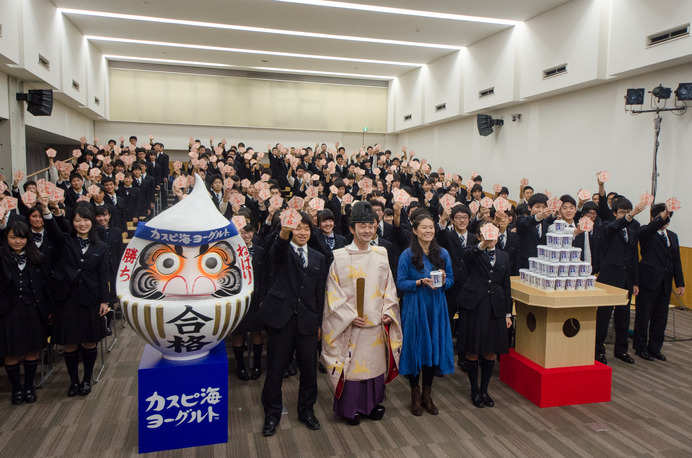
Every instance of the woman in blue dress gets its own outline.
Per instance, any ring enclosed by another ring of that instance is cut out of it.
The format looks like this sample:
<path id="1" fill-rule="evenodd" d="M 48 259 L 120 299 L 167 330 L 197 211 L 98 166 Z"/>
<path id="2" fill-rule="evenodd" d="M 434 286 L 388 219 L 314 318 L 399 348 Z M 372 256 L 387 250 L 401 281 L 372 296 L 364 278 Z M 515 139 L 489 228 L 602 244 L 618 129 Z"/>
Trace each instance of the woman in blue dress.
<path id="1" fill-rule="evenodd" d="M 443 374 L 454 373 L 454 353 L 446 300 L 444 292 L 452 286 L 454 281 L 451 262 L 448 252 L 439 246 L 435 240 L 435 224 L 430 214 L 425 209 L 412 214 L 413 235 L 410 247 L 403 252 L 399 260 L 397 283 L 398 288 L 405 293 L 402 308 L 403 343 L 400 364 L 400 374 L 409 376 L 411 391 L 411 412 L 417 416 L 422 415 L 423 408 L 431 414 L 437 415 L 438 411 L 431 397 L 431 387 L 437 366 Z M 431 276 L 431 271 L 443 270 L 443 286 L 435 288 Z M 421 371 L 423 380 L 422 394 L 419 384 Z"/>

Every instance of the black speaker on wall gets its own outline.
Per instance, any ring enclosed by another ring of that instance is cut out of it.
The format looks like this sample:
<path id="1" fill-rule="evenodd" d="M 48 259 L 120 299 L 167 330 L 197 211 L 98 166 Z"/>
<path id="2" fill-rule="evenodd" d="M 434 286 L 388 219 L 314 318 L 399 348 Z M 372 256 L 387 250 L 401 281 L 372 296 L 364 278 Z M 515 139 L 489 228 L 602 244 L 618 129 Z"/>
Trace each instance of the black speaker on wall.
<path id="1" fill-rule="evenodd" d="M 53 91 L 49 89 L 42 89 L 40 90 L 29 90 L 28 93 L 17 93 L 15 98 L 19 101 L 27 101 L 27 109 L 33 116 L 49 116 L 52 114 L 53 100 Z"/>
<path id="2" fill-rule="evenodd" d="M 502 126 L 505 122 L 501 119 L 494 120 L 490 115 L 478 114 L 477 117 L 477 125 L 480 136 L 487 136 L 494 132 L 493 126 Z"/>

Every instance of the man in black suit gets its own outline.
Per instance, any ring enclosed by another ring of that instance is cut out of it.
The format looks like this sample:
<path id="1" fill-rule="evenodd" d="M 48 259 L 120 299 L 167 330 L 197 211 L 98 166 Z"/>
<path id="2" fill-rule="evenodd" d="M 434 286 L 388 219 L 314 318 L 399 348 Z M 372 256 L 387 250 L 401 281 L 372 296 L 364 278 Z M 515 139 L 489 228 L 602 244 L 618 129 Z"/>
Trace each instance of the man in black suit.
<path id="1" fill-rule="evenodd" d="M 77 202 L 81 196 L 86 196 L 86 191 L 84 188 L 84 180 L 82 176 L 78 173 L 72 173 L 70 176 L 70 187 L 65 193 L 65 205 L 71 208 L 75 207 Z"/>
<path id="2" fill-rule="evenodd" d="M 667 229 L 672 215 L 667 209 L 665 204 L 660 203 L 652 206 L 650 213 L 651 221 L 648 225 L 639 227 L 637 234 L 641 248 L 641 260 L 639 264 L 640 280 L 639 296 L 637 296 L 634 332 L 634 346 L 637 356 L 649 361 L 656 359 L 666 362 L 666 358 L 661 352 L 667 320 L 673 279 L 677 287 L 676 295 L 683 296 L 685 287 L 677 234 Z"/>
<path id="3" fill-rule="evenodd" d="M 384 221 L 384 212 L 385 206 L 381 201 L 377 200 L 371 200 L 370 203 L 377 217 L 378 225 L 376 229 L 377 236 L 385 239 L 394 245 L 394 229 L 392 225 Z"/>
<path id="4" fill-rule="evenodd" d="M 274 434 L 281 417 L 283 403 L 281 390 L 284 372 L 295 350 L 297 363 L 300 370 L 300 382 L 298 398 L 298 418 L 308 429 L 317 430 L 321 426 L 312 409 L 317 398 L 316 362 L 315 349 L 323 311 L 327 271 L 325 257 L 317 251 L 307 246 L 311 233 L 311 217 L 303 212 L 299 225 L 294 229 L 282 226 L 279 235 L 271 246 L 269 258 L 272 269 L 270 276 L 274 280 L 257 315 L 258 319 L 267 326 L 268 341 L 267 346 L 267 373 L 262 394 L 262 403 L 265 414 L 263 436 L 270 436 Z"/>
<path id="5" fill-rule="evenodd" d="M 598 216 L 598 206 L 593 202 L 586 202 L 582 209 L 581 218 L 588 218 L 592 220 L 594 224 L 592 230 L 587 233 L 583 232 L 577 227 L 574 233 L 573 247 L 581 248 L 581 260 L 590 262 L 592 266 L 592 274 L 595 275 L 600 272 L 600 251 L 602 235 L 601 236 L 600 219 Z"/>
<path id="6" fill-rule="evenodd" d="M 450 209 L 444 210 L 440 217 L 438 225 L 439 229 L 436 235 L 438 244 L 447 250 L 451 258 L 454 277 L 454 284 L 446 293 L 450 322 L 451 324 L 454 316 L 458 311 L 458 305 L 457 300 L 459 293 L 467 278 L 467 271 L 463 256 L 463 252 L 466 247 L 474 246 L 477 242 L 476 236 L 467 230 L 471 216 L 471 211 L 465 204 L 458 204 Z M 452 329 L 454 335 L 456 335 L 456 330 Z M 451 227 L 446 226 L 451 222 Z"/>
<path id="7" fill-rule="evenodd" d="M 139 189 L 133 186 L 133 182 L 134 178 L 132 172 L 125 172 L 123 182 L 123 186 L 119 187 L 117 191 L 118 200 L 124 200 L 124 218 L 125 224 L 130 221 L 132 221 L 136 224 L 142 214 L 143 208 L 141 193 Z"/>
<path id="8" fill-rule="evenodd" d="M 155 142 L 152 148 L 157 153 L 155 161 L 156 163 L 155 174 L 156 181 L 159 186 L 161 197 L 162 210 L 167 209 L 167 203 L 166 186 L 164 186 L 164 182 L 166 182 L 170 173 L 169 164 L 169 156 L 164 151 L 164 145 L 159 142 Z"/>
<path id="9" fill-rule="evenodd" d="M 529 268 L 529 257 L 537 257 L 537 245 L 546 245 L 546 235 L 549 227 L 554 220 L 553 212 L 547 207 L 548 197 L 542 193 L 536 193 L 531 196 L 528 203 L 530 214 L 528 217 L 519 217 L 517 221 L 517 233 L 520 237 L 521 251 L 521 268 Z"/>
<path id="10" fill-rule="evenodd" d="M 515 276 L 519 275 L 519 270 L 521 263 L 521 246 L 519 237 L 515 232 L 511 232 L 508 227 L 509 223 L 509 218 L 508 211 L 504 211 L 498 212 L 492 207 L 490 211 L 494 220 L 494 224 L 498 227 L 500 231 L 496 248 L 508 254 L 510 265 L 510 275 Z"/>
<path id="11" fill-rule="evenodd" d="M 634 221 L 634 216 L 641 212 L 647 205 L 640 203 L 634 208 L 628 199 L 621 196 L 613 202 L 613 220 L 602 223 L 603 242 L 600 273 L 597 280 L 598 282 L 625 289 L 629 291 L 629 297 L 639 295 L 639 276 L 637 242 L 636 231 L 629 227 Z M 628 334 L 630 318 L 630 302 L 626 305 L 598 307 L 596 329 L 596 360 L 602 363 L 606 363 L 604 343 L 606 338 L 611 315 L 612 313 L 615 332 L 614 356 L 629 364 L 634 364 L 632 357 L 627 353 L 628 347 Z"/>
<path id="12" fill-rule="evenodd" d="M 102 180 L 102 186 L 104 187 L 105 193 L 104 201 L 112 205 L 116 209 L 112 216 L 115 217 L 117 212 L 118 227 L 122 228 L 126 226 L 125 217 L 125 199 L 119 199 L 116 192 L 116 187 L 115 180 L 109 177 L 107 177 Z"/>

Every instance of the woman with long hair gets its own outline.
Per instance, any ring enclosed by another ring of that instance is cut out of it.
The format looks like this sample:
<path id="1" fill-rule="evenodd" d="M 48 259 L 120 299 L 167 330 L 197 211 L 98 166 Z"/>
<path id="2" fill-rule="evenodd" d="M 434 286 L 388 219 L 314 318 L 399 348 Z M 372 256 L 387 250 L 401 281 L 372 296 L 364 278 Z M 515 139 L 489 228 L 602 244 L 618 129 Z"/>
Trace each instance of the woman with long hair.
<path id="1" fill-rule="evenodd" d="M 97 356 L 97 344 L 106 334 L 106 327 L 102 317 L 108 312 L 110 297 L 108 280 L 109 270 L 107 244 L 99 240 L 94 211 L 89 203 L 78 203 L 75 207 L 72 221 L 68 223 L 63 222 L 64 211 L 56 207 L 52 215 L 48 207 L 47 197 L 41 196 L 44 220 L 46 221 L 46 229 L 54 235 L 60 248 L 60 257 L 54 268 L 53 275 L 53 290 L 56 303 L 54 314 L 53 342 L 65 346 L 64 358 L 71 383 L 66 396 L 86 395 L 90 393 L 93 370 Z M 84 373 L 81 383 L 78 375 L 79 355 L 80 349 L 84 368 Z M 60 229 L 60 225 L 67 228 L 66 232 Z"/>
<path id="2" fill-rule="evenodd" d="M 439 246 L 435 239 L 435 224 L 431 215 L 422 209 L 412 213 L 412 225 L 413 235 L 410 246 L 402 253 L 399 260 L 397 284 L 398 288 L 405 293 L 401 312 L 403 332 L 403 342 L 400 366 L 400 374 L 409 376 L 411 391 L 411 412 L 417 416 L 422 415 L 423 408 L 431 414 L 437 415 L 438 411 L 431 397 L 431 387 L 437 367 L 443 375 L 454 371 L 454 353 L 446 300 L 444 292 L 452 286 L 454 281 L 451 260 L 447 251 Z M 443 286 L 435 287 L 430 272 L 442 270 Z M 421 371 L 423 380 L 422 394 L 419 384 Z"/>
<path id="3" fill-rule="evenodd" d="M 11 404 L 34 403 L 37 399 L 33 385 L 41 350 L 47 345 L 46 323 L 49 318 L 51 307 L 43 270 L 43 256 L 34 243 L 29 226 L 22 221 L 14 220 L 2 233 L 2 247 L 0 251 L 0 357 L 4 357 L 5 369 L 12 386 Z M 24 364 L 24 384 L 20 382 L 20 362 L 23 357 Z"/>

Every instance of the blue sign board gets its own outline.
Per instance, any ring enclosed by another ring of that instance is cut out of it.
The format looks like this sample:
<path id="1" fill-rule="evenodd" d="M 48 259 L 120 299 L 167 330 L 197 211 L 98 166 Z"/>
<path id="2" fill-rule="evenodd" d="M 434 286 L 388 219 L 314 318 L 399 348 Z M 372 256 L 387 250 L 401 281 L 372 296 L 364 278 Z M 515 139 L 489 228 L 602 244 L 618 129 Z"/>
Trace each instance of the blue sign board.
<path id="1" fill-rule="evenodd" d="M 161 353 L 149 345 L 145 346 L 138 373 L 139 421 L 139 453 L 144 453 L 228 442 L 228 363 L 225 345 L 221 344 L 213 348 L 207 356 L 189 361 L 174 361 L 163 358 Z"/>

